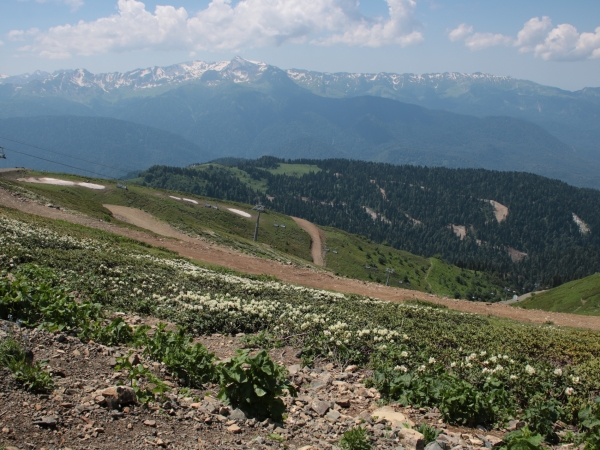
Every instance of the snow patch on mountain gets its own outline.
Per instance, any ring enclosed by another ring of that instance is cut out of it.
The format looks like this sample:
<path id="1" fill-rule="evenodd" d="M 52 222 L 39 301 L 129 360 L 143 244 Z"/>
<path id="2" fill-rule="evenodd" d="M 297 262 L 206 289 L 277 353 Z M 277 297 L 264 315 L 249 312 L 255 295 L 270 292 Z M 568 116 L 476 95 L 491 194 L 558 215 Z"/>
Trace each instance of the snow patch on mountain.
<path id="1" fill-rule="evenodd" d="M 94 74 L 84 69 L 62 70 L 51 73 L 37 71 L 33 73 L 16 76 L 0 76 L 0 84 L 12 84 L 16 87 L 25 85 L 33 81 L 40 82 L 30 88 L 39 93 L 62 93 L 86 90 L 108 93 L 124 89 L 141 90 L 173 86 L 192 81 L 202 81 L 211 86 L 226 81 L 237 83 L 251 83 L 259 78 L 270 69 L 277 72 L 281 70 L 263 62 L 247 60 L 240 57 L 236 57 L 230 61 L 213 62 L 197 61 L 187 62 L 164 67 L 154 67 L 138 69 L 123 73 L 118 72 L 99 74 Z M 282 72 L 299 85 L 310 89 L 316 86 L 343 86 L 343 90 L 349 93 L 363 89 L 365 85 L 386 85 L 395 90 L 411 85 L 433 85 L 436 89 L 440 81 L 450 81 L 454 83 L 481 81 L 499 82 L 514 81 L 511 77 L 501 77 L 480 73 L 470 74 L 452 73 L 416 75 L 412 74 L 377 73 L 325 73 L 294 69 Z"/>

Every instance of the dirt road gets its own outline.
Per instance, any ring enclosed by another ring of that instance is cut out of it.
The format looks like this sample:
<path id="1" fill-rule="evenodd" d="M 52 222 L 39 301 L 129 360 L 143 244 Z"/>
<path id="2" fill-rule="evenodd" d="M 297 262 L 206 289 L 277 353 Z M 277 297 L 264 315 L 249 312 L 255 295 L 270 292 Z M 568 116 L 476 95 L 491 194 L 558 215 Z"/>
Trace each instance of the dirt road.
<path id="1" fill-rule="evenodd" d="M 292 219 L 305 231 L 311 236 L 311 254 L 314 264 L 322 267 L 325 266 L 324 255 L 324 251 L 326 240 L 325 234 L 322 230 L 312 223 L 306 220 L 292 216 Z"/>
<path id="2" fill-rule="evenodd" d="M 277 262 L 249 256 L 224 247 L 210 244 L 184 235 L 179 239 L 168 237 L 161 237 L 143 232 L 122 227 L 85 216 L 73 214 L 16 197 L 4 190 L 0 189 L 0 205 L 20 210 L 24 212 L 53 219 L 60 219 L 69 222 L 103 230 L 137 240 L 155 246 L 161 246 L 178 253 L 182 256 L 195 260 L 223 266 L 242 272 L 256 274 L 270 274 L 283 281 L 315 288 L 357 294 L 392 301 L 403 301 L 411 299 L 419 299 L 445 305 L 453 309 L 472 313 L 497 316 L 526 322 L 541 323 L 552 322 L 557 325 L 585 328 L 600 330 L 600 318 L 534 310 L 524 310 L 506 305 L 479 303 L 438 297 L 429 294 L 350 279 L 337 277 L 325 271 L 301 267 L 285 265 Z"/>

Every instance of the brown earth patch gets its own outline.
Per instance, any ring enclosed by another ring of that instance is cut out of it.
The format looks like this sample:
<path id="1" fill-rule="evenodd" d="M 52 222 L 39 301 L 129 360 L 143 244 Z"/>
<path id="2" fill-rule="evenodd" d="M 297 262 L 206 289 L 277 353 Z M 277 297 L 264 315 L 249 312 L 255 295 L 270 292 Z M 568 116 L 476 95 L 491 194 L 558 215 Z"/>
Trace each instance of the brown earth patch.
<path id="1" fill-rule="evenodd" d="M 325 265 L 324 258 L 324 250 L 326 243 L 326 235 L 322 230 L 312 223 L 307 220 L 291 216 L 298 226 L 299 226 L 311 236 L 311 253 L 314 264 L 322 267 Z"/>

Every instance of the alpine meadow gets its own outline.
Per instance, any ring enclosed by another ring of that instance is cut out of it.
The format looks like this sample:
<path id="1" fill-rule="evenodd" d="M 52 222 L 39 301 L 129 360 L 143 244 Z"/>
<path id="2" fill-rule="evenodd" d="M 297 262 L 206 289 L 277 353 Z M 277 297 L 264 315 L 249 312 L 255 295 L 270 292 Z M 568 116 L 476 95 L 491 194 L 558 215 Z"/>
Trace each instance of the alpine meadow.
<path id="1" fill-rule="evenodd" d="M 136 449 L 357 450 L 600 450 L 600 169 L 599 4 L 585 0 L 571 6 L 554 0 L 494 3 L 409 0 L 333 0 L 141 1 L 5 1 L 0 8 L 0 450 Z"/>

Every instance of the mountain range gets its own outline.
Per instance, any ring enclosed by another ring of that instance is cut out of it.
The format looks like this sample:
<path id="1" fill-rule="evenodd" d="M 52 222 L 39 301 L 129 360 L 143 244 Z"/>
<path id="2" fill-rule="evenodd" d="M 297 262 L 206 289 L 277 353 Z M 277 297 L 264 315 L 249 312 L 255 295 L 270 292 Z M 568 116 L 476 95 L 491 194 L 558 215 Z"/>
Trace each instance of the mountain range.
<path id="1" fill-rule="evenodd" d="M 175 158 L 172 164 L 183 165 L 225 156 L 252 158 L 268 155 L 289 158 L 348 158 L 402 164 L 526 171 L 560 179 L 574 185 L 599 188 L 600 150 L 600 89 L 592 88 L 571 92 L 544 86 L 528 81 L 484 74 L 332 74 L 292 69 L 286 71 L 264 63 L 248 61 L 238 57 L 230 61 L 211 63 L 199 61 L 122 73 L 94 74 L 81 69 L 0 78 L 0 136 L 61 150 L 73 156 L 93 153 L 106 160 L 92 144 L 104 140 L 102 127 L 87 126 L 87 137 L 74 148 L 64 143 L 69 140 L 69 133 L 40 133 L 39 124 L 72 116 L 87 116 L 90 122 L 108 118 L 118 121 L 121 131 L 130 128 L 133 136 L 140 133 L 139 125 L 153 128 L 165 138 L 153 139 L 156 154 L 147 150 L 143 140 L 117 152 L 135 165 L 126 169 L 142 169 L 165 162 L 156 158 L 157 153 Z M 187 151 L 174 150 L 165 139 L 173 134 L 186 141 Z M 22 162 L 16 154 L 12 160 Z"/>

